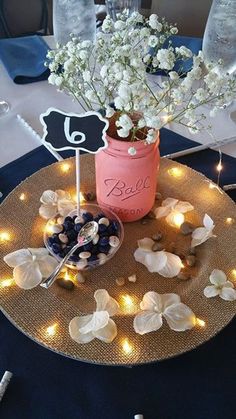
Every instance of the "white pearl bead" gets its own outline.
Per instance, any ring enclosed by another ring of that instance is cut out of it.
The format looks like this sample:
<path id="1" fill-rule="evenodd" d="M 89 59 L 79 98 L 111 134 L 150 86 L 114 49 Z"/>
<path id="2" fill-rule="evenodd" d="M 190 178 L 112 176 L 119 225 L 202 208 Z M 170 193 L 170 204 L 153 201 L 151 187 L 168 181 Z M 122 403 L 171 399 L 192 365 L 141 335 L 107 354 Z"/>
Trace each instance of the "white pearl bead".
<path id="1" fill-rule="evenodd" d="M 99 235 L 97 234 L 92 241 L 92 242 L 95 246 L 98 242 L 99 240 Z"/>
<path id="2" fill-rule="evenodd" d="M 76 266 L 78 269 L 79 270 L 83 270 L 87 265 L 87 259 L 83 259 L 78 262 L 76 262 Z"/>
<path id="3" fill-rule="evenodd" d="M 57 224 L 53 225 L 51 228 L 52 232 L 57 234 L 62 232 L 63 228 L 61 225 Z"/>
<path id="4" fill-rule="evenodd" d="M 116 236 L 110 236 L 109 241 L 110 246 L 113 247 L 118 247 L 120 243 L 120 241 L 118 237 Z"/>
<path id="5" fill-rule="evenodd" d="M 85 252 L 81 252 L 79 255 L 80 258 L 83 259 L 88 259 L 91 255 L 91 253 L 89 252 L 83 251 Z"/>
<path id="6" fill-rule="evenodd" d="M 103 218 L 99 219 L 98 224 L 104 224 L 105 226 L 109 226 L 110 222 L 109 222 L 108 218 L 102 217 Z"/>
<path id="7" fill-rule="evenodd" d="M 106 254 L 102 253 L 99 253 L 97 256 L 99 260 L 99 264 L 101 265 L 105 263 L 107 258 Z"/>
<path id="8" fill-rule="evenodd" d="M 64 234 L 59 234 L 59 236 L 58 236 L 60 241 L 65 244 L 68 243 L 68 237 Z"/>
<path id="9" fill-rule="evenodd" d="M 75 224 L 80 223 L 82 223 L 83 225 L 84 221 L 84 220 L 82 216 L 77 216 L 75 220 Z"/>

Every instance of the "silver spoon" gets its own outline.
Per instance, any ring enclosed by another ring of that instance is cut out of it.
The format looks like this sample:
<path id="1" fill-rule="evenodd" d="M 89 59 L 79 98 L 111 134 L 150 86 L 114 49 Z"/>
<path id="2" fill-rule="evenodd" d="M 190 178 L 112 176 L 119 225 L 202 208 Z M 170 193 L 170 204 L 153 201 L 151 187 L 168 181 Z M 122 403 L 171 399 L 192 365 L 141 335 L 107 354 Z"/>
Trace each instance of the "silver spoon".
<path id="1" fill-rule="evenodd" d="M 94 221 L 89 221 L 91 222 L 86 223 L 81 229 L 78 235 L 78 242 L 67 254 L 58 265 L 56 268 L 49 277 L 43 280 L 39 285 L 47 289 L 53 284 L 64 265 L 72 254 L 80 247 L 81 247 L 87 244 L 93 240 L 96 235 L 98 231 L 98 223 Z"/>

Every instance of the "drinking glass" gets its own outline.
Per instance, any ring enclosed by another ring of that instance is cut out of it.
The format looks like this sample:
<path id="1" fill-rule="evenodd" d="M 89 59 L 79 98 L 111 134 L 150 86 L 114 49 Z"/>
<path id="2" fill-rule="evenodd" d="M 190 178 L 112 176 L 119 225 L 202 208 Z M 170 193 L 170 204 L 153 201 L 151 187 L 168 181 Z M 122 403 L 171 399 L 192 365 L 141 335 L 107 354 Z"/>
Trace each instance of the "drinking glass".
<path id="1" fill-rule="evenodd" d="M 105 3 L 106 3 L 107 13 L 115 22 L 119 17 L 119 13 L 125 12 L 127 16 L 130 16 L 133 12 L 138 11 L 140 1 L 138 0 L 106 0 Z"/>

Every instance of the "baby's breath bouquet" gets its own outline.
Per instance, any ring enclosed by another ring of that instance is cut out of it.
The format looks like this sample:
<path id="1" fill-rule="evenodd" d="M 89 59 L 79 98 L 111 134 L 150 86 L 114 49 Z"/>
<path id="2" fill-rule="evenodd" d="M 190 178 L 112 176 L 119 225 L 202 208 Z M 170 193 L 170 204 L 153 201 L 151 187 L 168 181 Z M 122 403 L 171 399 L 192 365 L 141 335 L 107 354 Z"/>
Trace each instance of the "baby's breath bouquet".
<path id="1" fill-rule="evenodd" d="M 149 144 L 156 141 L 158 129 L 173 121 L 185 126 L 193 133 L 198 132 L 203 126 L 204 114 L 198 111 L 199 107 L 204 104 L 212 104 L 212 114 L 226 103 L 230 103 L 235 98 L 236 86 L 236 81 L 234 76 L 223 72 L 221 63 L 205 65 L 203 55 L 201 51 L 195 56 L 186 46 L 173 47 L 170 37 L 178 32 L 176 26 L 168 24 L 164 18 L 160 19 L 153 13 L 148 19 L 135 12 L 129 17 L 121 14 L 119 20 L 115 22 L 108 16 L 103 23 L 101 32 L 97 34 L 97 38 L 95 42 L 81 40 L 72 36 L 70 41 L 64 46 L 59 46 L 48 53 L 48 65 L 50 70 L 49 83 L 53 84 L 72 95 L 79 103 L 84 110 L 101 110 L 109 120 L 113 138 L 125 141 L 133 141 L 135 145 L 128 150 L 131 155 L 136 153 L 135 142 L 142 140 Z M 186 60 L 192 60 L 192 65 L 190 71 L 184 73 L 184 64 Z M 162 71 L 162 77 L 155 77 L 151 74 Z"/>

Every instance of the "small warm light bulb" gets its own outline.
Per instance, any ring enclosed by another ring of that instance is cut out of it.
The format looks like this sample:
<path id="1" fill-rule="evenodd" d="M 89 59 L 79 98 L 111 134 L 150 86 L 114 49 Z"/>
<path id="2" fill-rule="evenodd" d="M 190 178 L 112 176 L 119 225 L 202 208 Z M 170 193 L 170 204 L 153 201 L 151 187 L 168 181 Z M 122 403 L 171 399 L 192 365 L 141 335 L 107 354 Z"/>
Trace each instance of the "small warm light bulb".
<path id="1" fill-rule="evenodd" d="M 168 172 L 171 176 L 176 177 L 177 177 L 177 178 L 182 176 L 182 170 L 178 167 L 174 167 L 170 169 L 169 168 Z"/>
<path id="2" fill-rule="evenodd" d="M 53 337 L 56 333 L 57 323 L 53 324 L 53 325 L 46 328 L 46 334 L 51 337 L 52 335 Z"/>
<path id="3" fill-rule="evenodd" d="M 21 193 L 19 197 L 19 198 L 21 201 L 25 201 L 26 199 L 26 194 L 25 193 Z"/>
<path id="4" fill-rule="evenodd" d="M 182 260 L 180 264 L 181 268 L 185 268 L 185 266 L 183 262 L 182 263 Z"/>
<path id="5" fill-rule="evenodd" d="M 64 280 L 67 280 L 65 281 L 70 280 L 71 280 L 70 273 L 69 275 L 68 271 L 66 271 L 64 276 Z"/>
<path id="6" fill-rule="evenodd" d="M 233 269 L 231 272 L 235 279 L 236 279 L 236 269 Z"/>
<path id="7" fill-rule="evenodd" d="M 2 231 L 1 233 L 0 231 L 0 243 L 3 242 L 10 241 L 10 234 L 7 232 Z"/>
<path id="8" fill-rule="evenodd" d="M 223 168 L 223 164 L 222 166 L 221 162 L 219 162 L 216 168 L 216 169 L 219 173 Z"/>
<path id="9" fill-rule="evenodd" d="M 84 203 L 85 202 L 86 202 L 85 198 L 82 192 L 80 192 L 80 204 Z M 77 204 L 77 194 L 74 194 L 72 198 L 73 198 L 73 199 Z"/>
<path id="10" fill-rule="evenodd" d="M 172 218 L 173 222 L 173 225 L 178 228 L 180 228 L 180 227 L 183 223 L 185 219 L 184 215 L 181 213 L 176 212 L 173 216 Z"/>
<path id="11" fill-rule="evenodd" d="M 11 278 L 3 280 L 0 282 L 0 287 L 2 288 L 9 287 L 13 284 L 14 280 Z"/>
<path id="12" fill-rule="evenodd" d="M 67 173 L 70 169 L 70 164 L 68 163 L 62 163 L 60 167 L 61 167 L 62 172 Z"/>
<path id="13" fill-rule="evenodd" d="M 197 318 L 195 319 L 196 321 L 196 326 L 198 326 L 202 328 L 204 328 L 206 325 L 205 321 L 201 319 Z"/>
<path id="14" fill-rule="evenodd" d="M 234 221 L 233 218 L 229 217 L 227 218 L 226 219 L 226 223 L 230 225 L 233 224 Z"/>
<path id="15" fill-rule="evenodd" d="M 173 116 L 174 115 L 168 114 L 170 115 L 164 115 L 162 118 L 163 123 L 168 123 L 172 120 Z"/>
<path id="16" fill-rule="evenodd" d="M 133 300 L 131 296 L 127 295 L 123 295 L 122 297 L 124 305 L 128 308 L 131 308 L 133 305 Z"/>
<path id="17" fill-rule="evenodd" d="M 130 344 L 128 339 L 127 338 L 123 340 L 122 345 L 123 352 L 127 355 L 128 355 L 132 353 L 133 349 L 132 345 Z"/>
<path id="18" fill-rule="evenodd" d="M 55 225 L 55 221 L 52 221 L 52 220 L 48 222 L 44 230 L 46 233 L 50 235 L 51 234 L 53 234 L 53 226 Z"/>
<path id="19" fill-rule="evenodd" d="M 209 189 L 213 190 L 214 189 L 218 190 L 218 192 L 221 192 L 219 193 L 223 194 L 223 192 L 218 185 L 215 184 L 211 182 L 209 182 Z"/>

